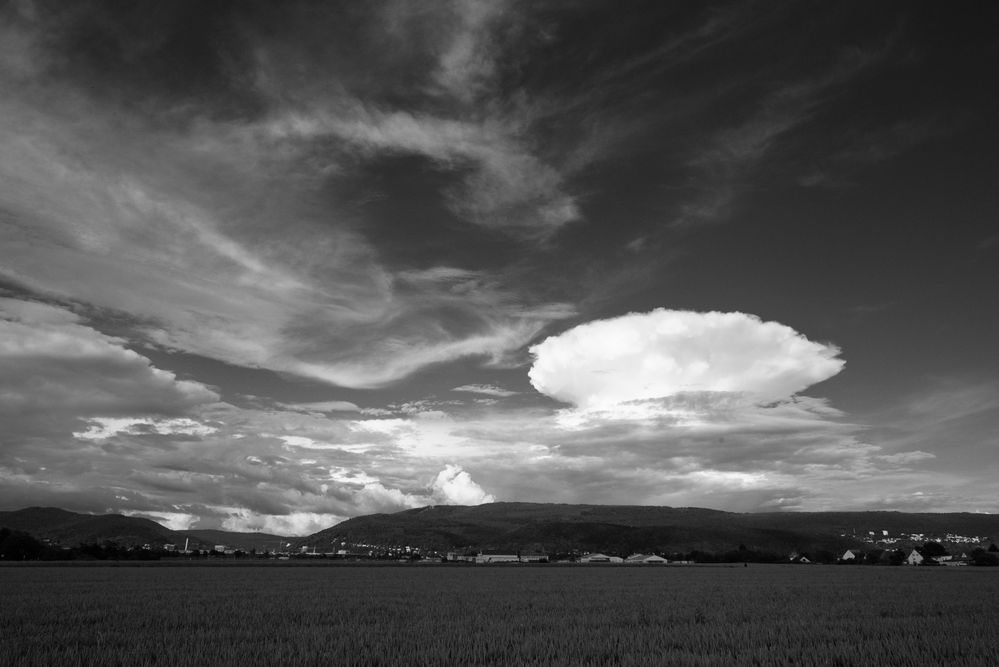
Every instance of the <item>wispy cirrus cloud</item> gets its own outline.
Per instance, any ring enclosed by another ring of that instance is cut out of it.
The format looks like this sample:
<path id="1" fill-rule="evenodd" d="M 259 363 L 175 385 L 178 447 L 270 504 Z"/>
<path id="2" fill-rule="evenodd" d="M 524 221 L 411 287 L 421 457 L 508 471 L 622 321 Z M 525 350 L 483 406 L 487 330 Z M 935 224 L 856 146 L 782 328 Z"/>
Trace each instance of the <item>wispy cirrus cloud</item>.
<path id="1" fill-rule="evenodd" d="M 534 153 L 525 120 L 516 116 L 418 112 L 366 100 L 346 82 L 338 98 L 274 77 L 270 88 L 251 77 L 247 90 L 268 103 L 269 112 L 231 119 L 213 118 L 211 107 L 188 107 L 186 123 L 170 124 L 168 114 L 92 96 L 70 78 L 47 74 L 45 62 L 59 62 L 59 54 L 45 51 L 59 40 L 42 41 L 42 24 L 22 23 L 19 43 L 39 50 L 41 67 L 28 71 L 9 53 L 5 72 L 21 93 L 4 99 L 0 134 L 6 147 L 0 162 L 4 274 L 34 292 L 78 300 L 134 318 L 133 334 L 157 345 L 241 365 L 291 373 L 349 387 L 375 387 L 396 381 L 426 366 L 472 356 L 503 364 L 546 326 L 573 311 L 569 305 L 525 299 L 517 286 L 480 271 L 462 294 L 453 281 L 418 279 L 408 266 L 396 276 L 364 234 L 352 209 L 317 206 L 317 190 L 347 162 L 406 152 L 423 156 L 456 175 L 443 197 L 467 221 L 545 235 L 577 214 L 570 197 L 561 192 L 561 174 Z M 492 25 L 507 15 L 494 8 L 479 8 L 490 16 L 479 21 L 473 7 L 469 19 L 453 25 L 454 42 L 425 76 L 453 82 L 489 77 L 470 63 L 470 40 L 487 39 Z M 288 56 L 287 48 L 253 61 L 258 69 Z"/>
<path id="2" fill-rule="evenodd" d="M 544 238 L 581 216 L 574 197 L 564 191 L 564 177 L 557 168 L 546 163 L 531 150 L 528 118 L 500 115 L 485 118 L 444 117 L 401 110 L 372 110 L 356 101 L 336 102 L 334 110 L 291 111 L 268 122 L 262 128 L 264 139 L 296 144 L 335 137 L 367 156 L 413 154 L 427 157 L 438 166 L 457 175 L 457 183 L 445 192 L 445 201 L 461 220 L 528 238 Z"/>
<path id="3" fill-rule="evenodd" d="M 852 48 L 843 49 L 833 63 L 821 74 L 775 87 L 762 98 L 755 113 L 739 124 L 718 130 L 707 147 L 701 150 L 689 163 L 693 169 L 692 184 L 701 194 L 680 206 L 680 214 L 670 225 L 675 228 L 724 221 L 729 217 L 730 207 L 742 188 L 747 187 L 749 172 L 770 154 L 779 140 L 808 122 L 822 105 L 848 82 L 861 75 L 883 59 L 891 44 L 890 40 L 886 45 L 868 50 Z"/>

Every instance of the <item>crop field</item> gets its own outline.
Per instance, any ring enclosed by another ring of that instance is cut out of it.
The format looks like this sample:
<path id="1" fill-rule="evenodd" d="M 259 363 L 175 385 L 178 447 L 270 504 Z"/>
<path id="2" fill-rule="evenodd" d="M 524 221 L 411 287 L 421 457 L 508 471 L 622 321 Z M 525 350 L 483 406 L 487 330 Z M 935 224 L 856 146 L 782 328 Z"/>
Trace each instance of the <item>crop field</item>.
<path id="1" fill-rule="evenodd" d="M 0 664 L 9 665 L 632 665 L 999 665 L 999 572 L 991 568 L 945 568 L 810 566 L 692 567 L 688 568 L 573 566 L 331 566 L 319 567 L 201 566 L 179 567 L 0 567 Z"/>

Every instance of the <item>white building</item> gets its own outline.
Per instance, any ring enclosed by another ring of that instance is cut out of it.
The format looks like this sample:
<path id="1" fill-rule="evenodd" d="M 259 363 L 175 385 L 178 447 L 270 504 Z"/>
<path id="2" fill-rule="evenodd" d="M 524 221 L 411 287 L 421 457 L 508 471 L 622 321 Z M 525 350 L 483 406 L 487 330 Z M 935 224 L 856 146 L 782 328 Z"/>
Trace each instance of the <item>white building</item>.
<path id="1" fill-rule="evenodd" d="M 593 553 L 582 556 L 579 560 L 580 563 L 623 563 L 623 558 L 615 556 L 610 556 L 600 553 Z"/>
<path id="2" fill-rule="evenodd" d="M 480 552 L 475 558 L 475 563 L 480 564 L 488 564 L 503 563 L 520 562 L 520 557 L 517 553 L 512 554 L 508 552 Z"/>
<path id="3" fill-rule="evenodd" d="M 548 562 L 549 559 L 546 553 L 539 551 L 531 551 L 527 552 L 522 552 L 519 554 L 520 562 L 529 563 L 537 563 Z"/>
<path id="4" fill-rule="evenodd" d="M 661 557 L 653 555 L 635 554 L 625 559 L 625 563 L 630 564 L 665 564 L 669 561 Z"/>
<path id="5" fill-rule="evenodd" d="M 920 565 L 924 561 L 924 557 L 914 548 L 906 559 L 906 564 L 911 565 Z"/>

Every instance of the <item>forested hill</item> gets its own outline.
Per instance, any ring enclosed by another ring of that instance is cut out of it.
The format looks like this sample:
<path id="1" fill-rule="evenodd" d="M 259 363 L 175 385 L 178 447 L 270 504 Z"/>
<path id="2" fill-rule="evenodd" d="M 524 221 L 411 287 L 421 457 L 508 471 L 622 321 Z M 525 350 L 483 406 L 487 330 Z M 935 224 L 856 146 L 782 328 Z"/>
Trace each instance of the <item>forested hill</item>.
<path id="1" fill-rule="evenodd" d="M 825 512 L 736 513 L 697 508 L 511 503 L 494 503 L 476 506 L 436 506 L 398 512 L 357 517 L 305 538 L 303 543 L 323 550 L 340 541 L 378 545 L 405 545 L 442 550 L 456 548 L 489 549 L 542 548 L 550 552 L 593 551 L 628 553 L 637 551 L 678 552 L 702 551 L 717 552 L 743 547 L 755 551 L 779 553 L 826 550 L 833 552 L 885 540 L 885 530 L 892 545 L 907 546 L 932 539 L 946 541 L 947 535 L 979 538 L 987 543 L 999 538 L 999 515 L 959 513 Z"/>
<path id="2" fill-rule="evenodd" d="M 20 510 L 0 513 L 0 526 L 27 533 L 38 539 L 44 539 L 56 544 L 71 546 L 87 543 L 99 543 L 110 541 L 125 545 L 174 543 L 173 531 L 152 520 L 115 514 L 95 515 L 81 514 L 55 508 L 43 507 L 30 507 Z"/>
<path id="3" fill-rule="evenodd" d="M 187 544 L 193 549 L 210 549 L 215 545 L 221 544 L 234 549 L 266 551 L 277 549 L 279 545 L 286 544 L 289 537 L 260 533 L 243 533 L 213 530 L 173 531 L 152 520 L 115 514 L 95 515 L 76 513 L 57 508 L 41 507 L 30 507 L 21 510 L 0 512 L 0 526 L 27 533 L 36 538 L 67 547 L 74 547 L 81 544 L 100 544 L 106 542 L 113 542 L 125 547 L 147 544 L 155 546 L 173 544 L 180 548 Z"/>

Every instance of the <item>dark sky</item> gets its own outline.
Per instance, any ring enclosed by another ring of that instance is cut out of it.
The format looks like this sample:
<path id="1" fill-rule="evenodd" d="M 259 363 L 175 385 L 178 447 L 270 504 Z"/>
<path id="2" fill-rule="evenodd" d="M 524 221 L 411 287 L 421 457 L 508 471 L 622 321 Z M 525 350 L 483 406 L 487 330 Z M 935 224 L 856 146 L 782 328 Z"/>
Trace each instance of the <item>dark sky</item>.
<path id="1" fill-rule="evenodd" d="M 434 504 L 500 500 L 685 505 L 735 510 L 879 509 L 996 512 L 999 493 L 999 227 L 998 116 L 999 12 L 990 3 L 748 2 L 699 3 L 519 2 L 24 2 L 0 6 L 0 507 L 47 505 L 150 516 L 170 525 L 306 533 L 354 515 Z"/>

